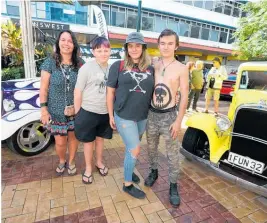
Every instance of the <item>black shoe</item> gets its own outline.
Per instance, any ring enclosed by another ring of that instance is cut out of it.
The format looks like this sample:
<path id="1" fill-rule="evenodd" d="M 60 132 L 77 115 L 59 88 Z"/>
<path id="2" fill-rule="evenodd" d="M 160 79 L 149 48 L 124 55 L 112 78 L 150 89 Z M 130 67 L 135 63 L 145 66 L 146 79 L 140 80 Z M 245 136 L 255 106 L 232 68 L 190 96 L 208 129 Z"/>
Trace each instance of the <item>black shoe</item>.
<path id="1" fill-rule="evenodd" d="M 142 191 L 137 188 L 132 184 L 133 185 L 127 186 L 123 185 L 123 191 L 136 198 L 140 199 L 144 199 L 146 196 L 146 194 Z"/>
<path id="2" fill-rule="evenodd" d="M 180 205 L 180 198 L 177 188 L 177 183 L 170 183 L 170 192 L 169 190 L 170 198 L 170 202 L 172 206 L 177 207 Z"/>
<path id="3" fill-rule="evenodd" d="M 133 171 L 132 177 L 132 181 L 137 184 L 140 183 L 140 177 L 139 179 L 138 175 L 136 175 Z"/>
<path id="4" fill-rule="evenodd" d="M 155 182 L 158 178 L 158 170 L 156 169 L 151 169 L 151 171 L 148 177 L 146 178 L 145 182 L 145 186 L 150 187 L 152 187 Z"/>

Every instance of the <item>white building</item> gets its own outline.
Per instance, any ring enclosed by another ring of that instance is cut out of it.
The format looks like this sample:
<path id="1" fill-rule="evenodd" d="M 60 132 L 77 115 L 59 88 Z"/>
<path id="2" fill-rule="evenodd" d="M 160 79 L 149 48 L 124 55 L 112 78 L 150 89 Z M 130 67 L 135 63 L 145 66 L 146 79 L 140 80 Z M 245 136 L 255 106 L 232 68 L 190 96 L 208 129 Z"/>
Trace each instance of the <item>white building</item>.
<path id="1" fill-rule="evenodd" d="M 210 63 L 215 56 L 219 56 L 225 65 L 236 67 L 239 63 L 236 57 L 232 56 L 234 39 L 232 35 L 237 26 L 238 18 L 246 14 L 239 8 L 246 2 L 233 0 L 229 1 L 187 0 L 142 0 L 141 31 L 145 37 L 149 47 L 149 52 L 151 56 L 155 56 L 159 55 L 157 48 L 157 39 L 161 31 L 166 28 L 170 28 L 177 32 L 180 38 L 180 46 L 178 52 L 179 60 L 184 61 L 192 60 L 198 58 Z M 88 6 L 80 6 L 78 2 L 73 5 L 66 5 L 58 3 L 48 2 L 32 2 L 32 16 L 33 20 L 42 31 L 55 36 L 61 30 L 60 27 L 68 28 L 75 32 L 78 40 L 80 44 L 88 44 L 98 32 L 92 11 Z M 109 37 L 113 48 L 121 48 L 127 35 L 131 32 L 136 30 L 138 0 L 109 0 L 99 5 L 103 11 L 108 25 Z M 19 19 L 19 1 L 2 0 L 2 18 L 9 19 Z M 39 33 L 37 39 L 42 39 Z"/>

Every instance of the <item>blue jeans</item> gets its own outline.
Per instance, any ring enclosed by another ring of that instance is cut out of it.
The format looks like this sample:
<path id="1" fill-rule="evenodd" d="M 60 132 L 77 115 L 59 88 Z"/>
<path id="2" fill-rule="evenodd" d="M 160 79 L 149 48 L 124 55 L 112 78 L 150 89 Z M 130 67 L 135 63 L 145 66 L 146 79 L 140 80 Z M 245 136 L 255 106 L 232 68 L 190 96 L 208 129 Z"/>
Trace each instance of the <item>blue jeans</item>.
<path id="1" fill-rule="evenodd" d="M 126 120 L 122 118 L 120 118 L 114 111 L 114 117 L 116 126 L 119 133 L 126 147 L 125 153 L 124 166 L 124 180 L 127 182 L 132 182 L 132 176 L 137 158 L 132 154 L 132 150 L 136 148 L 140 143 L 141 135 L 145 132 L 146 128 L 147 119 L 141 121 L 135 122 L 137 121 Z"/>

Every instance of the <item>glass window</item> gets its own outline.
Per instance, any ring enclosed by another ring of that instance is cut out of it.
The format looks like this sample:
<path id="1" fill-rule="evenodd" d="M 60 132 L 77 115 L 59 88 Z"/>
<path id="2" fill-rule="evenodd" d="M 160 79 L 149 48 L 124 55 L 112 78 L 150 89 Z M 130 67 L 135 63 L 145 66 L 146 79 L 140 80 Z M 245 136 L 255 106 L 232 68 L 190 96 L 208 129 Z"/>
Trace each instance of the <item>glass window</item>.
<path id="1" fill-rule="evenodd" d="M 75 15 L 69 14 L 65 14 L 64 12 L 63 17 L 63 21 L 73 23 L 75 23 Z"/>
<path id="2" fill-rule="evenodd" d="M 232 9 L 232 7 L 228 5 L 225 5 L 224 12 L 224 14 L 229 15 L 231 15 Z"/>
<path id="3" fill-rule="evenodd" d="M 1 1 L 1 13 L 7 13 L 6 1 Z"/>
<path id="4" fill-rule="evenodd" d="M 247 17 L 247 12 L 242 11 L 241 16 L 242 17 Z"/>
<path id="5" fill-rule="evenodd" d="M 232 34 L 234 32 L 230 31 L 228 39 L 228 44 L 232 44 L 235 40 Z"/>
<path id="6" fill-rule="evenodd" d="M 46 9 L 45 2 L 37 2 L 36 5 L 37 5 L 37 9 L 44 10 Z"/>
<path id="7" fill-rule="evenodd" d="M 58 8 L 63 8 L 63 4 L 57 3 L 53 2 L 55 3 L 51 2 L 50 5 L 51 3 L 51 7 Z"/>
<path id="8" fill-rule="evenodd" d="M 12 15 L 19 16 L 19 7 L 15 6 L 13 6 L 7 5 L 7 14 Z"/>
<path id="9" fill-rule="evenodd" d="M 218 42 L 219 32 L 219 31 L 212 29 L 210 32 L 210 36 L 209 40 Z"/>
<path id="10" fill-rule="evenodd" d="M 199 38 L 199 35 L 200 27 L 196 25 L 192 25 L 191 28 L 191 30 L 190 37 L 195 38 Z"/>
<path id="11" fill-rule="evenodd" d="M 183 3 L 189 5 L 193 5 L 193 1 L 191 0 L 184 0 Z"/>
<path id="12" fill-rule="evenodd" d="M 7 5 L 11 6 L 15 6 L 19 7 L 20 5 L 20 1 L 6 1 L 7 3 Z"/>
<path id="13" fill-rule="evenodd" d="M 177 33 L 178 33 L 178 21 L 176 21 L 173 19 L 169 19 L 168 22 L 168 28 L 171 29 Z"/>
<path id="14" fill-rule="evenodd" d="M 243 71 L 241 77 L 239 89 L 248 89 L 262 91 L 266 91 L 267 93 L 267 72 L 265 71 Z"/>
<path id="15" fill-rule="evenodd" d="M 209 38 L 209 32 L 210 30 L 206 28 L 202 28 L 201 33 L 201 39 L 206 40 L 210 39 Z"/>
<path id="16" fill-rule="evenodd" d="M 240 9 L 235 7 L 233 10 L 233 16 L 236 17 L 240 17 Z"/>
<path id="17" fill-rule="evenodd" d="M 132 10 L 128 10 L 127 17 L 127 28 L 136 29 L 137 27 L 137 20 L 138 20 L 137 16 L 137 12 L 135 12 Z"/>
<path id="18" fill-rule="evenodd" d="M 62 9 L 51 7 L 51 20 L 61 20 L 61 19 L 63 15 L 63 9 Z"/>
<path id="19" fill-rule="evenodd" d="M 211 1 L 205 1 L 204 5 L 205 3 L 205 7 L 204 8 L 208 10 L 213 10 L 213 3 L 215 2 Z"/>
<path id="20" fill-rule="evenodd" d="M 76 23 L 78 24 L 82 24 L 87 25 L 87 12 L 81 12 L 77 11 L 76 14 Z"/>
<path id="21" fill-rule="evenodd" d="M 45 19 L 46 17 L 46 11 L 41 10 L 37 10 L 37 18 L 40 18 Z"/>
<path id="22" fill-rule="evenodd" d="M 106 20 L 106 24 L 109 25 L 110 25 L 110 13 L 109 8 L 103 8 L 102 6 L 102 9 L 104 16 Z"/>
<path id="23" fill-rule="evenodd" d="M 226 43 L 227 37 L 227 32 L 223 32 L 221 31 L 220 33 L 219 42 L 224 43 Z"/>
<path id="24" fill-rule="evenodd" d="M 205 1 L 201 0 L 195 0 L 194 3 L 195 8 L 196 7 L 203 8 L 203 2 Z"/>
<path id="25" fill-rule="evenodd" d="M 188 37 L 189 33 L 189 24 L 186 23 L 182 21 L 180 21 L 179 24 L 179 35 Z"/>
<path id="26" fill-rule="evenodd" d="M 153 31 L 154 29 L 153 30 L 154 26 L 154 18 L 152 17 L 147 16 L 149 15 L 143 14 L 142 15 L 141 27 L 143 27 L 140 29 L 148 31 Z"/>
<path id="27" fill-rule="evenodd" d="M 224 8 L 224 4 L 220 2 L 216 2 L 214 9 L 215 12 L 222 13 Z"/>
<path id="28" fill-rule="evenodd" d="M 161 18 L 161 16 L 156 16 L 155 25 L 155 31 L 157 32 L 161 32 L 165 29 L 167 28 L 167 18 Z"/>
<path id="29" fill-rule="evenodd" d="M 78 3 L 78 1 L 75 1 L 75 7 L 77 11 L 86 12 L 88 11 L 88 7 L 83 6 Z M 104 4 L 102 4 L 101 6 L 102 8 Z"/>
<path id="30" fill-rule="evenodd" d="M 31 7 L 31 11 L 32 17 L 36 17 L 37 16 L 36 13 L 36 4 L 33 4 L 32 2 Z"/>
<path id="31" fill-rule="evenodd" d="M 125 12 L 120 12 L 119 13 L 118 8 L 116 8 L 112 7 L 112 12 L 111 25 L 121 27 L 125 27 Z"/>

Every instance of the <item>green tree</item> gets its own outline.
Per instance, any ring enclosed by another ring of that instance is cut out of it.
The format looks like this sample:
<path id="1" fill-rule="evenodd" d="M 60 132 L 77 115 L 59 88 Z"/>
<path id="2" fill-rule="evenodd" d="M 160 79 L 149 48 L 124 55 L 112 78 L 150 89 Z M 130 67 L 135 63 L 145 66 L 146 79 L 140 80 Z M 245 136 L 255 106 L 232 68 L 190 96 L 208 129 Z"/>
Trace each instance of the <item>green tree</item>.
<path id="1" fill-rule="evenodd" d="M 267 0 L 262 0 L 258 2 L 249 2 L 243 6 L 243 11 L 247 12 L 247 16 L 240 18 L 237 29 L 234 35 L 236 39 L 235 45 L 237 46 L 237 51 L 241 52 L 239 55 L 240 59 L 252 59 L 267 60 Z"/>
<path id="2" fill-rule="evenodd" d="M 4 80 L 15 79 L 24 77 L 23 59 L 22 38 L 21 28 L 17 26 L 10 20 L 5 23 L 1 25 L 2 30 L 1 31 L 2 40 L 4 41 L 4 50 L 3 55 L 10 57 L 12 62 L 9 64 L 9 68 L 3 69 L 2 73 L 2 79 Z M 40 66 L 45 58 L 49 55 L 52 54 L 53 50 L 52 44 L 54 43 L 53 40 L 48 39 L 48 43 L 37 43 L 35 46 L 35 54 L 34 54 L 37 70 L 37 76 L 40 76 Z"/>
<path id="3" fill-rule="evenodd" d="M 4 41 L 6 41 L 7 44 L 3 53 L 4 56 L 10 56 L 12 59 L 12 64 L 10 65 L 18 66 L 22 65 L 23 61 L 22 41 L 21 33 L 21 29 L 17 27 L 16 26 L 16 25 L 9 20 L 6 24 L 2 24 L 1 28 L 1 35 Z"/>

